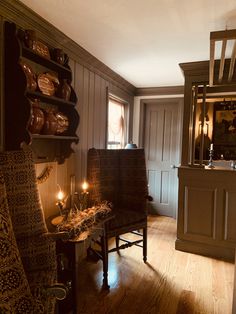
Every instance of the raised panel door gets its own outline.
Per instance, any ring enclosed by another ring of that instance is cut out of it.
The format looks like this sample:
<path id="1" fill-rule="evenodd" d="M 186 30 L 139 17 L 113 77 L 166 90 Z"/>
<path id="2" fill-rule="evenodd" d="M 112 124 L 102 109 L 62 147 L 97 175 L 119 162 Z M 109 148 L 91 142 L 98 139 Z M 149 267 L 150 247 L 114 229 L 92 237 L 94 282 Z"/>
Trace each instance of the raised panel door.
<path id="1" fill-rule="evenodd" d="M 155 102 L 146 104 L 145 117 L 145 126 L 144 143 L 146 158 L 149 187 L 149 194 L 154 198 L 150 205 L 150 212 L 162 215 L 176 217 L 177 199 L 177 188 L 178 184 L 177 177 L 177 172 L 175 166 L 179 163 L 180 137 L 179 127 L 180 125 L 180 104 L 179 100 L 171 100 L 163 99 Z"/>

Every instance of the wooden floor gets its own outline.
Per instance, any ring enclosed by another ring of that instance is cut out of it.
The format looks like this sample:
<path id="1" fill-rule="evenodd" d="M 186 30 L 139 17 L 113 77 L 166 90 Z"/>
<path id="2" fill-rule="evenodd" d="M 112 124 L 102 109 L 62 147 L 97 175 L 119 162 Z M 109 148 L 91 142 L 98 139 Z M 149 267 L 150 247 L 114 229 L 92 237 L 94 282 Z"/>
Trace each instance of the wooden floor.
<path id="1" fill-rule="evenodd" d="M 203 313 L 204 314 L 216 313 L 221 314 L 230 314 L 232 306 L 233 280 L 234 265 L 230 263 L 188 253 L 181 252 L 174 249 L 174 245 L 176 237 L 176 221 L 171 218 L 159 216 L 154 216 L 149 218 L 148 238 L 148 264 L 142 262 L 142 248 L 134 247 L 122 251 L 120 256 L 116 253 L 109 254 L 109 276 L 110 292 L 108 293 L 101 291 L 102 275 L 102 266 L 101 262 L 95 263 L 81 262 L 78 272 L 78 313 L 111 313 L 130 314 L 137 313 L 170 314 L 174 313 L 183 314 Z"/>

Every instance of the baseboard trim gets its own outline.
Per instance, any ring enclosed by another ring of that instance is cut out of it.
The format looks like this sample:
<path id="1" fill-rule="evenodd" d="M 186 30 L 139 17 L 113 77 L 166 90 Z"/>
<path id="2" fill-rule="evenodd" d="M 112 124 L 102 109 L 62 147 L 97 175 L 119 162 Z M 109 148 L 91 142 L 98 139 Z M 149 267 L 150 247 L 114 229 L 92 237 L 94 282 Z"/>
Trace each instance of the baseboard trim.
<path id="1" fill-rule="evenodd" d="M 234 262 L 235 253 L 235 249 L 231 248 L 222 247 L 201 243 L 197 242 L 193 242 L 184 240 L 176 239 L 175 244 L 175 249 L 178 250 L 190 253 L 197 254 L 201 255 L 215 258 L 225 260 L 230 262 Z"/>

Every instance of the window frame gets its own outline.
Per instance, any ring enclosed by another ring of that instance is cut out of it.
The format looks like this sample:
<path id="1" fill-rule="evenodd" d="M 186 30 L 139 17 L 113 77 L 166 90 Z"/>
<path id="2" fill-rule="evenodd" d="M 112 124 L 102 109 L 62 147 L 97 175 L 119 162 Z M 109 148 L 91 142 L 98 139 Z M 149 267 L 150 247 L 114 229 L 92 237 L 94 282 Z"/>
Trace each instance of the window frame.
<path id="1" fill-rule="evenodd" d="M 107 91 L 107 106 L 106 131 L 106 140 L 105 145 L 106 149 L 119 149 L 117 148 L 108 148 L 109 142 L 108 143 L 109 131 L 109 105 L 110 99 L 124 106 L 124 147 L 120 147 L 124 149 L 126 145 L 129 141 L 130 133 L 130 106 L 129 102 L 113 93 L 108 90 Z M 112 145 L 112 142 L 110 142 L 110 145 Z"/>

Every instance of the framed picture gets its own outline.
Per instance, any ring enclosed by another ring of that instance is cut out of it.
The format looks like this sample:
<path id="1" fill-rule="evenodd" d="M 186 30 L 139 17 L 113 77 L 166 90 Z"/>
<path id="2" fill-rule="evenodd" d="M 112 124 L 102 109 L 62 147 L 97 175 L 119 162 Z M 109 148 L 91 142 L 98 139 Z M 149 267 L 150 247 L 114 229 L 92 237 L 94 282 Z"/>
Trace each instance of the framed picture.
<path id="1" fill-rule="evenodd" d="M 226 103 L 215 103 L 214 107 L 213 130 L 213 140 L 214 146 L 215 156 L 220 157 L 221 153 L 226 159 L 236 159 L 236 106 L 229 102 L 230 103 L 224 102 Z"/>

